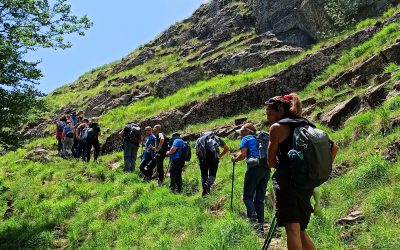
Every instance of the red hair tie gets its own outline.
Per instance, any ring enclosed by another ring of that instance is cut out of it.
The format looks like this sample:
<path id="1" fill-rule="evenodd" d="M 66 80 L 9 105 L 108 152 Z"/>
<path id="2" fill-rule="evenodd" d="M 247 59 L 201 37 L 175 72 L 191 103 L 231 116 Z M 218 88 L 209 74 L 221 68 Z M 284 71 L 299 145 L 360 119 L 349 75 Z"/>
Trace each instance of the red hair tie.
<path id="1" fill-rule="evenodd" d="M 293 97 L 290 95 L 285 95 L 284 94 L 283 99 L 287 101 L 291 101 Z"/>

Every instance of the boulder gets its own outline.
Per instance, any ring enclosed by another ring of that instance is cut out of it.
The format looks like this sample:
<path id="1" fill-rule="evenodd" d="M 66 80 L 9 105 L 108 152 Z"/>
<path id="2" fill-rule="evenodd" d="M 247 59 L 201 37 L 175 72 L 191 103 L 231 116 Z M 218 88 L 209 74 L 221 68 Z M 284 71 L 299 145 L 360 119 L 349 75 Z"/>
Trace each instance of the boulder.
<path id="1" fill-rule="evenodd" d="M 348 100 L 343 102 L 337 105 L 335 108 L 328 112 L 324 113 L 320 119 L 322 124 L 326 125 L 335 130 L 339 129 L 342 124 L 352 115 L 358 111 L 360 109 L 361 99 L 359 96 L 355 96 Z"/>
<path id="2" fill-rule="evenodd" d="M 372 108 L 376 108 L 375 107 L 380 105 L 384 102 L 389 91 L 388 91 L 386 87 L 386 83 L 383 83 L 377 86 L 372 86 L 367 89 L 367 93 L 362 97 L 362 100 L 363 106 L 368 106 Z"/>

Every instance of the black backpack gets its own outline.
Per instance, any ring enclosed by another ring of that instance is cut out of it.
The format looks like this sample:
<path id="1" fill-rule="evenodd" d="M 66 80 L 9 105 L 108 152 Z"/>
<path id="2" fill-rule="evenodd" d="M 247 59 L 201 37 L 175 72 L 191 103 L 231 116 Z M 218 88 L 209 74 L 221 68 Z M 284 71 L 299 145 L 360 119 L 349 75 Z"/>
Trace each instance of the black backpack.
<path id="1" fill-rule="evenodd" d="M 134 123 L 133 123 L 126 125 L 125 131 L 128 131 L 128 134 L 126 135 L 128 139 L 128 141 L 137 145 L 139 145 L 140 144 L 142 132 L 140 126 Z"/>
<path id="2" fill-rule="evenodd" d="M 183 147 L 180 155 L 180 158 L 185 161 L 190 161 L 191 159 L 191 150 L 189 142 L 184 141 L 183 143 Z"/>

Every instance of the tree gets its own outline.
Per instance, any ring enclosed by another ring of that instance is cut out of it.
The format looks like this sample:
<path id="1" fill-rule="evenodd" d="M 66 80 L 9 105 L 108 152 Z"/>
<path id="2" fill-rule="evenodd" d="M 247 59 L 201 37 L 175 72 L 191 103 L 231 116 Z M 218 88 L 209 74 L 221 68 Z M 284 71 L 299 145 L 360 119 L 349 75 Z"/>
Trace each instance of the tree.
<path id="1" fill-rule="evenodd" d="M 71 5 L 65 0 L 0 0 L 0 118 L 0 145 L 6 149 L 13 149 L 18 146 L 21 142 L 22 135 L 19 131 L 21 126 L 28 121 L 32 112 L 43 109 L 44 105 L 40 98 L 41 94 L 35 87 L 42 75 L 37 66 L 40 62 L 33 62 L 25 60 L 24 56 L 29 52 L 42 48 L 65 49 L 71 47 L 71 43 L 65 40 L 65 35 L 76 33 L 83 36 L 85 31 L 93 25 L 86 16 L 79 17 L 72 14 L 71 9 Z"/>

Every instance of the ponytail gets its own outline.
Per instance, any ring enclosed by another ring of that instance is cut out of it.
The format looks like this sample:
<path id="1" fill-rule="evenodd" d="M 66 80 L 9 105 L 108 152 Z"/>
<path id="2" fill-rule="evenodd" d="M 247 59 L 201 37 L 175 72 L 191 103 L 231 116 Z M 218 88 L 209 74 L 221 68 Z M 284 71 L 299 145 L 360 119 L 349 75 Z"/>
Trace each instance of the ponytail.
<path id="1" fill-rule="evenodd" d="M 278 111 L 282 107 L 284 111 L 284 116 L 297 117 L 301 117 L 302 115 L 302 107 L 301 102 L 297 94 L 294 93 L 290 93 L 290 94 L 282 96 L 276 96 L 270 99 L 266 102 L 265 101 L 266 106 Z"/>
<path id="2" fill-rule="evenodd" d="M 297 94 L 293 93 L 289 94 L 290 97 L 291 95 L 291 106 L 289 110 L 290 114 L 295 117 L 301 117 L 302 115 L 302 107 L 301 102 Z"/>

